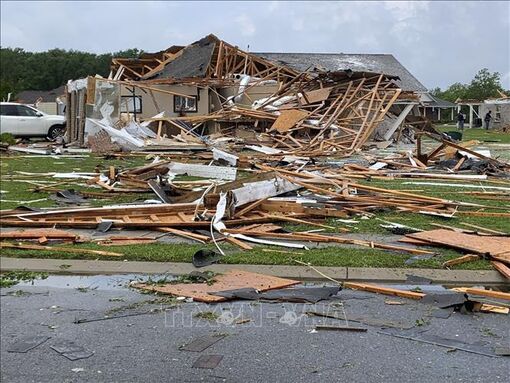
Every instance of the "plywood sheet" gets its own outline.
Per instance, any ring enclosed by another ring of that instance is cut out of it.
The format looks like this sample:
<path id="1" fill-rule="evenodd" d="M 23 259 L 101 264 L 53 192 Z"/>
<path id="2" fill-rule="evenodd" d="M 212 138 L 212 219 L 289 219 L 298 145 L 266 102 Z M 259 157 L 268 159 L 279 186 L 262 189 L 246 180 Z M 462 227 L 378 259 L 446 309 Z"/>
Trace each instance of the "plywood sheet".
<path id="1" fill-rule="evenodd" d="M 304 93 L 304 97 L 300 97 L 300 102 L 304 105 L 310 104 L 323 101 L 329 98 L 332 89 L 331 87 L 329 88 L 324 88 L 311 91 L 307 92 Z"/>
<path id="2" fill-rule="evenodd" d="M 293 109 L 291 110 L 283 110 L 272 126 L 271 130 L 276 130 L 281 133 L 285 133 L 286 132 L 293 127 L 300 121 L 304 119 L 304 118 L 308 116 L 308 112 L 300 111 L 302 110 Z"/>
<path id="3" fill-rule="evenodd" d="M 286 287 L 300 283 L 299 281 L 260 274 L 239 270 L 232 270 L 224 274 L 215 277 L 215 282 L 210 285 L 203 283 L 154 285 L 137 284 L 132 287 L 134 287 L 166 294 L 189 297 L 197 301 L 211 303 L 223 301 L 227 300 L 227 298 L 211 295 L 208 293 L 213 292 L 246 288 L 250 287 L 260 291 L 264 291 Z"/>
<path id="4" fill-rule="evenodd" d="M 488 236 L 482 236 L 460 233 L 444 229 L 439 229 L 435 230 L 427 231 L 407 235 L 408 237 L 450 247 L 480 254 L 487 254 L 494 255 L 507 253 L 510 248 L 510 238 L 506 237 Z"/>

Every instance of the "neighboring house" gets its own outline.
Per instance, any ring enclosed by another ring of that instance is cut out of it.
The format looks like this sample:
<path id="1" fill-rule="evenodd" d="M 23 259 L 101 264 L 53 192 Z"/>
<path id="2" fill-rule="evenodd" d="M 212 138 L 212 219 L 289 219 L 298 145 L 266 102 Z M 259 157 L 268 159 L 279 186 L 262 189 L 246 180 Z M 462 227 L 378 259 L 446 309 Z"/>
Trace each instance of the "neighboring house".
<path id="1" fill-rule="evenodd" d="M 488 99 L 479 105 L 479 115 L 483 121 L 485 114 L 491 111 L 493 119 L 490 128 L 498 129 L 504 127 L 510 126 L 510 97 L 504 97 L 506 98 L 492 99 Z"/>
<path id="2" fill-rule="evenodd" d="M 445 120 L 456 121 L 456 114 L 457 104 L 451 102 L 446 100 L 441 99 L 429 93 L 424 93 L 420 95 L 420 100 L 421 106 L 419 107 L 422 115 L 432 122 L 437 122 L 441 120 L 441 119 Z"/>
<path id="3" fill-rule="evenodd" d="M 45 113 L 52 115 L 64 115 L 65 93 L 65 86 L 62 86 L 55 89 L 48 91 L 28 90 L 20 92 L 17 96 L 17 102 L 34 106 L 37 109 Z"/>

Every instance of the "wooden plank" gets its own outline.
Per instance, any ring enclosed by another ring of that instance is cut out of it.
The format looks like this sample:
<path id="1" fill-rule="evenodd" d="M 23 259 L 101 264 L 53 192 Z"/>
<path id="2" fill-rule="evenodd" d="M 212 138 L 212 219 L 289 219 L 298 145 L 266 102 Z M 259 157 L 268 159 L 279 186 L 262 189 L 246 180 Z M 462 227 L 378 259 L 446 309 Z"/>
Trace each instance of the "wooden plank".
<path id="1" fill-rule="evenodd" d="M 37 239 L 43 237 L 50 239 L 65 239 L 74 240 L 78 238 L 77 234 L 70 233 L 62 230 L 52 229 L 34 229 L 36 230 L 14 231 L 4 232 L 0 233 L 0 239 Z"/>
<path id="2" fill-rule="evenodd" d="M 256 201 L 255 201 L 242 209 L 236 213 L 235 214 L 234 216 L 236 217 L 240 217 L 244 215 L 257 207 L 265 201 L 268 199 L 261 199 Z"/>
<path id="3" fill-rule="evenodd" d="M 343 286 L 347 288 L 372 292 L 381 294 L 388 295 L 403 297 L 412 299 L 419 300 L 427 294 L 415 292 L 402 290 L 391 288 L 383 287 L 375 285 L 358 283 L 348 282 L 344 282 Z"/>
<path id="4" fill-rule="evenodd" d="M 510 279 L 510 268 L 503 263 L 498 261 L 491 261 L 491 263 L 495 269 L 501 273 L 505 278 Z"/>
<path id="5" fill-rule="evenodd" d="M 443 263 L 442 266 L 446 268 L 449 267 L 456 265 L 465 263 L 481 259 L 482 258 L 478 255 L 477 255 L 470 254 L 466 255 L 449 260 Z"/>
<path id="6" fill-rule="evenodd" d="M 186 231 L 173 228 L 171 228 L 161 227 L 156 229 L 159 231 L 170 233 L 178 236 L 197 241 L 201 243 L 205 243 L 209 241 L 210 239 L 209 237 L 204 235 L 193 233 Z"/>
<path id="7" fill-rule="evenodd" d="M 498 231 L 491 229 L 486 228 L 476 225 L 468 223 L 460 222 L 459 223 L 459 224 L 465 226 L 473 228 L 489 233 L 501 235 L 508 235 L 508 233 L 503 233 L 505 232 Z"/>
<path id="8" fill-rule="evenodd" d="M 239 247 L 244 250 L 252 250 L 253 248 L 253 247 L 242 241 L 236 238 L 229 236 L 228 236 L 224 239 L 228 242 Z"/>
<path id="9" fill-rule="evenodd" d="M 63 252 L 85 254 L 89 254 L 105 256 L 119 257 L 124 255 L 119 253 L 103 251 L 86 249 L 73 248 L 65 247 L 56 247 L 37 245 L 23 244 L 0 243 L 0 248 L 12 248 L 26 250 L 54 251 Z"/>
<path id="10" fill-rule="evenodd" d="M 510 293 L 506 293 L 498 291 L 473 288 L 466 288 L 465 292 L 472 295 L 482 296 L 500 299 L 506 300 L 510 300 Z"/>

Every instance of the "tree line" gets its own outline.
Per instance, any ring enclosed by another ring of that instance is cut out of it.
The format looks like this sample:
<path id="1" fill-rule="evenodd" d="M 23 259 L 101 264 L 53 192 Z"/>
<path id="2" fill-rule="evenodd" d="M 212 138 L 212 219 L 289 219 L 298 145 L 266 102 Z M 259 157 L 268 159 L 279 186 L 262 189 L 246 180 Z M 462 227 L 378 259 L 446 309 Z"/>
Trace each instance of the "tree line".
<path id="1" fill-rule="evenodd" d="M 112 57 L 138 58 L 143 52 L 136 48 L 112 53 L 96 54 L 74 50 L 54 49 L 42 52 L 28 52 L 21 48 L 0 48 L 0 99 L 6 99 L 8 93 L 12 93 L 11 98 L 15 98 L 16 94 L 24 90 L 51 90 L 65 84 L 70 79 L 82 78 L 88 75 L 98 74 L 107 78 L 110 71 L 110 65 Z"/>
<path id="2" fill-rule="evenodd" d="M 97 54 L 74 50 L 53 49 L 43 52 L 28 52 L 21 48 L 0 48 L 0 99 L 6 99 L 8 93 L 12 93 L 11 97 L 15 98 L 16 94 L 24 90 L 51 90 L 63 85 L 70 79 L 82 78 L 88 75 L 98 74 L 105 77 L 109 75 L 111 59 L 115 57 L 138 58 L 144 52 L 136 48 L 129 49 L 113 53 Z M 455 83 L 444 90 L 437 88 L 432 89 L 431 93 L 440 98 L 453 102 L 459 99 L 473 99 L 482 100 L 492 97 L 500 97 L 499 91 L 503 91 L 499 72 L 492 73 L 485 68 L 480 70 L 469 84 Z"/>
<path id="3" fill-rule="evenodd" d="M 431 90 L 431 94 L 439 98 L 449 101 L 454 102 L 458 99 L 484 100 L 490 98 L 497 98 L 501 97 L 500 91 L 510 96 L 510 92 L 503 90 L 500 73 L 496 72 L 491 73 L 486 67 L 477 72 L 469 84 L 463 84 L 458 82 L 451 85 L 443 91 L 439 87 Z"/>

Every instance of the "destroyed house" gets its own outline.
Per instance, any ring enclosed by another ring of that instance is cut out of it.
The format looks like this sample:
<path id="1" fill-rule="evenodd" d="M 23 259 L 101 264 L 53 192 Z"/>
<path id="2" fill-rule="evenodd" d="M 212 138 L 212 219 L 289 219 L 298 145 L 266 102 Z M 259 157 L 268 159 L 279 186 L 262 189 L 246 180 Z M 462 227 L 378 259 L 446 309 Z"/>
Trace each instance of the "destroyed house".
<path id="1" fill-rule="evenodd" d="M 290 67 L 299 71 L 315 70 L 332 72 L 341 71 L 383 73 L 400 78 L 395 82 L 403 92 L 411 92 L 422 93 L 427 92 L 426 87 L 422 84 L 391 54 L 367 54 L 325 53 L 254 53 L 261 57 Z"/>
<path id="2" fill-rule="evenodd" d="M 71 106 L 68 110 L 68 140 L 84 145 L 90 132 L 97 133 L 97 126 L 119 129 L 131 119 L 136 122 L 144 121 L 160 144 L 176 139 L 182 142 L 193 137 L 193 141 L 204 142 L 204 137 L 213 134 L 234 138 L 242 138 L 248 143 L 259 143 L 271 147 L 322 152 L 340 151 L 353 152 L 370 139 L 388 140 L 405 124 L 422 124 L 417 115 L 412 121 L 408 116 L 420 100 L 417 93 L 427 90 L 392 55 L 356 55 L 380 58 L 379 64 L 373 59 L 364 61 L 366 66 L 338 65 L 339 62 L 361 62 L 360 58 L 354 61 L 353 55 L 261 54 L 248 53 L 219 39 L 212 34 L 185 47 L 172 47 L 156 54 L 143 56 L 138 59 L 112 59 L 112 72 L 108 79 L 93 77 L 69 82 L 67 91 Z"/>

